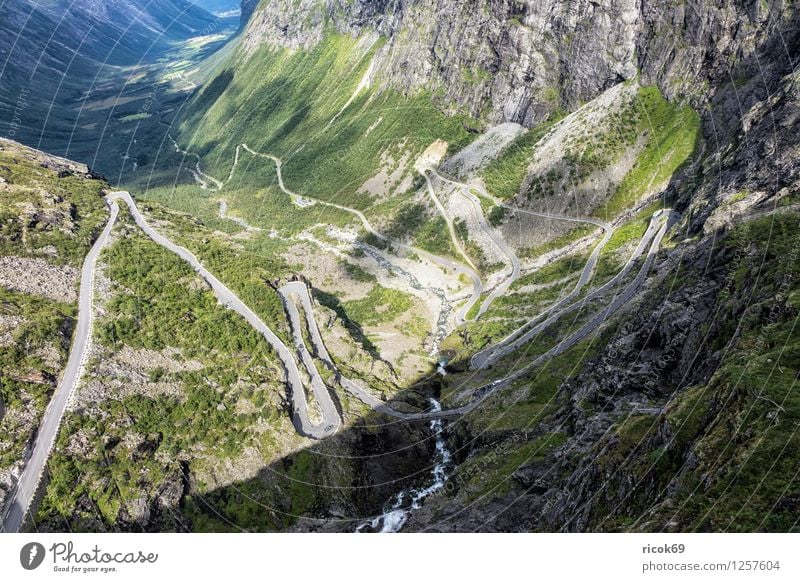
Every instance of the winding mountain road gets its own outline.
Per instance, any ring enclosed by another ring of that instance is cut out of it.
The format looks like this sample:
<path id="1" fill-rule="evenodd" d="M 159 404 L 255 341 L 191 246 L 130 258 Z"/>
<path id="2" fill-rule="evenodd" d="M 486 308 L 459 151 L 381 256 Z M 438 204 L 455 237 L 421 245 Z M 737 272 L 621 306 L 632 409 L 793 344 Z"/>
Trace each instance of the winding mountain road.
<path id="1" fill-rule="evenodd" d="M 206 280 L 221 303 L 246 319 L 248 323 L 262 335 L 275 350 L 287 373 L 287 379 L 292 395 L 294 423 L 299 433 L 305 436 L 318 439 L 329 436 L 337 430 L 340 424 L 339 415 L 327 389 L 316 383 L 312 384 L 314 394 L 322 410 L 323 420 L 317 423 L 309 421 L 308 408 L 299 369 L 290 349 L 275 334 L 265 323 L 226 286 L 207 270 L 193 254 L 185 248 L 174 243 L 150 227 L 138 210 L 129 192 L 112 192 L 107 198 L 111 203 L 122 201 L 127 204 L 136 223 L 154 242 L 176 254 L 192 266 L 197 273 Z"/>
<path id="2" fill-rule="evenodd" d="M 43 471 L 52 448 L 67 405 L 77 383 L 82 375 L 91 342 L 93 323 L 94 274 L 98 256 L 106 243 L 118 214 L 117 204 L 110 204 L 110 219 L 84 260 L 81 273 L 78 318 L 66 367 L 62 377 L 46 409 L 38 431 L 32 446 L 31 453 L 19 478 L 6 514 L 0 526 L 0 531 L 17 532 L 22 524 L 38 487 Z"/>
<path id="3" fill-rule="evenodd" d="M 302 208 L 317 204 L 337 209 L 351 214 L 357 217 L 366 231 L 380 240 L 396 247 L 421 256 L 445 269 L 449 269 L 465 277 L 470 282 L 472 289 L 466 301 L 455 314 L 454 323 L 456 327 L 466 323 L 468 313 L 479 300 L 483 290 L 483 285 L 475 269 L 408 244 L 390 239 L 375 229 L 371 224 L 362 211 L 352 208 L 312 197 L 299 195 L 287 187 L 283 179 L 282 170 L 282 160 L 278 157 L 271 154 L 255 151 L 245 143 L 237 145 L 229 174 L 225 182 L 220 181 L 202 171 L 200 164 L 200 158 L 197 154 L 181 149 L 175 140 L 168 134 L 169 138 L 177 152 L 185 156 L 193 156 L 196 160 L 196 164 L 192 174 L 203 189 L 208 189 L 208 183 L 213 182 L 215 191 L 221 190 L 226 182 L 231 180 L 240 161 L 240 154 L 242 149 L 254 156 L 269 160 L 275 164 L 279 188 L 296 204 Z"/>
<path id="4" fill-rule="evenodd" d="M 576 302 L 566 305 L 578 295 L 581 289 L 589 280 L 602 247 L 598 245 L 593 253 L 594 260 L 591 266 L 587 263 L 575 288 L 558 302 L 498 342 L 475 353 L 470 360 L 471 368 L 476 369 L 484 369 L 498 359 L 516 350 L 529 341 L 535 336 L 563 316 L 578 310 L 606 293 L 625 277 L 633 267 L 635 262 L 649 245 L 650 249 L 640 274 L 647 271 L 666 231 L 681 216 L 676 212 L 659 210 L 653 214 L 646 232 L 622 269 L 611 279 Z M 534 324 L 533 328 L 527 329 Z"/>
<path id="5" fill-rule="evenodd" d="M 481 229 L 507 258 L 510 266 L 510 271 L 507 277 L 491 291 L 481 304 L 474 319 L 479 319 L 496 299 L 508 291 L 511 285 L 519 278 L 521 271 L 521 264 L 517 255 L 504 240 L 501 234 L 488 223 L 479 200 L 470 190 L 470 185 L 446 178 L 440 174 L 438 170 L 432 168 L 428 170 L 442 181 L 456 186 L 460 192 L 470 203 L 476 216 Z M 426 173 L 428 180 L 428 185 L 432 188 L 431 182 Z"/>
<path id="6" fill-rule="evenodd" d="M 296 296 L 302 301 L 304 296 L 308 301 L 308 293 L 301 294 L 299 289 L 306 289 L 305 283 L 297 282 L 291 282 L 281 287 L 278 291 L 289 319 L 292 334 L 298 359 L 302 362 L 310 379 L 310 384 L 317 401 L 321 404 L 323 419 L 335 419 L 335 424 L 328 426 L 326 431 L 332 434 L 339 425 L 339 415 L 324 381 L 316 367 L 313 356 L 308 350 L 303 337 L 303 323 L 291 297 Z M 297 385 L 292 385 L 292 391 L 298 390 Z M 301 383 L 298 389 L 305 391 Z M 330 435 L 322 433 L 319 438 Z M 316 330 L 316 322 L 313 326 Z M 301 400 L 305 400 L 304 396 Z"/>
<path id="7" fill-rule="evenodd" d="M 465 276 L 470 282 L 472 286 L 472 291 L 467 301 L 458 311 L 455 316 L 455 322 L 457 326 L 463 324 L 466 320 L 466 315 L 475 303 L 479 300 L 483 290 L 483 286 L 479 276 L 473 268 L 434 254 L 414 246 L 390 239 L 374 228 L 362 211 L 349 207 L 307 196 L 302 196 L 292 191 L 285 185 L 282 174 L 282 160 L 274 155 L 257 152 L 245 144 L 240 144 L 241 148 L 253 155 L 271 160 L 275 164 L 278 183 L 280 189 L 294 200 L 307 200 L 317 204 L 333 208 L 352 214 L 358 218 L 366 232 L 388 244 L 411 253 L 419 255 L 440 266 Z"/>
<path id="8" fill-rule="evenodd" d="M 631 299 L 645 281 L 660 246 L 662 240 L 666 233 L 682 216 L 677 212 L 670 210 L 660 210 L 653 214 L 648 232 L 650 240 L 650 247 L 641 267 L 633 281 L 626 286 L 623 290 L 614 296 L 610 303 L 600 310 L 587 322 L 581 327 L 548 351 L 542 354 L 509 376 L 501 380 L 505 385 L 524 375 L 530 369 L 550 359 L 559 355 L 581 341 L 594 331 L 621 307 Z M 584 306 L 590 300 L 588 296 L 575 304 L 580 307 Z"/>
<path id="9" fill-rule="evenodd" d="M 430 170 L 442 181 L 451 184 L 460 188 L 462 193 L 476 209 L 482 219 L 481 224 L 482 228 L 509 259 L 512 269 L 509 277 L 494 289 L 481 305 L 477 314 L 476 319 L 485 313 L 493 301 L 505 293 L 519 276 L 520 272 L 519 260 L 514 252 L 508 246 L 499 234 L 486 222 L 480 202 L 470 190 L 474 189 L 497 206 L 515 212 L 552 220 L 589 224 L 599 227 L 604 231 L 604 235 L 599 244 L 595 247 L 584 268 L 573 292 L 549 308 L 548 311 L 557 309 L 573 299 L 585 284 L 590 280 L 601 252 L 612 236 L 614 229 L 612 224 L 589 217 L 576 217 L 558 214 L 532 211 L 505 204 L 499 199 L 493 196 L 480 184 L 468 184 L 443 175 L 437 170 Z"/>
<path id="10" fill-rule="evenodd" d="M 390 239 L 374 228 L 362 211 L 353 208 L 316 198 L 298 194 L 287 187 L 283 179 L 281 158 L 268 153 L 257 152 L 244 143 L 236 147 L 234 159 L 226 182 L 232 178 L 240 160 L 240 152 L 242 148 L 253 156 L 271 160 L 275 165 L 279 188 L 301 208 L 316 204 L 333 208 L 352 214 L 358 218 L 366 232 L 393 246 L 426 258 L 433 263 L 462 275 L 470 282 L 472 289 L 466 301 L 454 314 L 454 323 L 457 328 L 467 322 L 467 315 L 474 305 L 479 301 L 484 289 L 480 278 L 468 257 L 458 245 L 457 239 L 453 239 L 461 253 L 471 266 L 463 265 L 457 262 L 411 245 Z M 192 172 L 196 180 L 204 189 L 208 189 L 208 182 L 213 182 L 215 190 L 221 190 L 225 184 L 201 170 L 199 155 L 181 149 L 169 133 L 168 136 L 177 152 L 185 156 L 193 156 L 197 162 L 195 168 Z M 448 221 L 453 236 L 452 224 Z M 433 192 L 434 200 L 438 200 Z"/>
<path id="11" fill-rule="evenodd" d="M 511 268 L 507 277 L 491 291 L 481 304 L 474 319 L 479 319 L 489 308 L 496 299 L 506 293 L 514 282 L 519 278 L 521 271 L 521 262 L 516 254 L 505 241 L 500 233 L 489 224 L 484 215 L 479 199 L 466 188 L 461 190 L 462 195 L 471 203 L 476 214 L 481 228 L 508 259 Z"/>
<path id="12" fill-rule="evenodd" d="M 201 159 L 199 155 L 182 149 L 170 134 L 167 134 L 168 139 L 170 140 L 176 152 L 184 156 L 189 156 L 194 157 L 196 161 L 195 165 L 195 169 L 191 171 L 195 179 L 203 190 L 208 189 L 208 181 L 214 184 L 214 190 L 220 190 L 224 184 L 217 179 L 203 172 L 200 165 Z"/>
<path id="13" fill-rule="evenodd" d="M 631 271 L 636 260 L 650 247 L 635 278 L 582 326 L 555 346 L 512 373 L 474 390 L 468 403 L 456 408 L 412 413 L 399 412 L 355 382 L 341 375 L 326 349 L 314 316 L 312 303 L 306 284 L 298 281 L 287 283 L 278 290 L 289 320 L 296 354 L 232 291 L 207 270 L 191 252 L 155 231 L 139 212 L 129 192 L 110 192 L 106 198 L 110 213 L 109 221 L 87 255 L 82 267 L 77 324 L 65 372 L 45 412 L 28 460 L 19 479 L 1 526 L 0 531 L 15 532 L 21 527 L 37 489 L 68 403 L 82 374 L 91 343 L 93 320 L 94 273 L 98 256 L 108 239 L 119 213 L 119 201 L 127 204 L 134 221 L 151 240 L 182 258 L 207 282 L 220 302 L 240 315 L 269 342 L 283 365 L 292 402 L 293 422 L 298 433 L 318 440 L 331 436 L 340 428 L 341 418 L 330 391 L 319 373 L 303 336 L 303 321 L 297 308 L 298 302 L 305 313 L 305 325 L 317 357 L 334 372 L 340 385 L 351 394 L 378 412 L 404 420 L 425 420 L 460 416 L 473 410 L 492 393 L 518 379 L 530 369 L 562 353 L 584 339 L 634 296 L 645 280 L 666 232 L 681 216 L 670 209 L 654 213 L 643 237 L 622 270 L 609 281 L 577 301 L 572 302 L 591 278 L 602 249 L 611 237 L 614 228 L 601 221 L 537 213 L 495 202 L 510 210 L 548 218 L 595 224 L 605 231 L 604 239 L 594 249 L 571 293 L 499 342 L 476 353 L 469 361 L 473 369 L 485 369 L 500 358 L 518 349 L 541 331 L 565 315 L 580 309 L 607 293 Z M 406 244 L 392 241 L 375 230 L 361 211 L 326 201 L 299 196 L 284 186 L 279 157 L 253 151 L 245 144 L 240 145 L 251 154 L 271 159 L 275 163 L 279 187 L 289 196 L 339 209 L 357 216 L 367 232 L 390 244 L 425 257 L 432 262 L 465 275 L 472 281 L 472 295 L 456 316 L 456 322 L 463 323 L 469 310 L 478 300 L 484 288 L 474 269 Z M 494 297 L 502 295 L 519 275 L 519 262 L 512 250 L 489 234 L 511 261 L 511 277 Z M 321 418 L 315 422 L 310 419 L 306 392 L 298 363 L 298 359 L 305 369 Z M 199 157 L 195 176 L 213 182 L 219 190 L 224 184 L 200 171 Z M 483 217 L 479 200 L 469 191 L 464 193 Z M 426 171 L 426 178 L 431 189 L 432 185 Z M 487 234 L 493 229 L 486 223 Z M 238 147 L 234 167 L 239 157 Z"/>
<path id="14" fill-rule="evenodd" d="M 518 379 L 530 369 L 564 352 L 594 331 L 633 296 L 645 280 L 664 235 L 681 215 L 671 211 L 656 211 L 642 240 L 623 270 L 610 281 L 582 299 L 551 315 L 548 319 L 513 341 L 492 347 L 480 360 L 471 360 L 473 367 L 485 368 L 498 358 L 521 346 L 542 329 L 564 315 L 583 307 L 606 292 L 632 268 L 633 262 L 649 244 L 649 251 L 635 279 L 577 331 L 571 334 L 556 346 L 509 375 L 480 387 L 473 392 L 470 402 L 457 408 L 411 413 L 398 412 L 356 383 L 342 376 L 335 367 L 325 347 L 313 314 L 312 304 L 305 284 L 294 282 L 281 287 L 280 293 L 290 319 L 295 347 L 311 379 L 311 387 L 322 413 L 322 420 L 314 424 L 309 418 L 305 391 L 297 364 L 289 349 L 260 318 L 220 281 L 204 268 L 192 253 L 153 230 L 140 214 L 130 194 L 126 192 L 112 192 L 107 198 L 111 212 L 109 221 L 87 256 L 82 271 L 79 305 L 79 320 L 65 373 L 46 411 L 29 460 L 20 478 L 2 525 L 2 531 L 14 532 L 19 530 L 35 494 L 69 400 L 81 375 L 91 339 L 94 271 L 98 255 L 105 244 L 118 215 L 118 201 L 126 202 L 138 226 L 155 242 L 175 253 L 190 264 L 211 286 L 218 299 L 226 306 L 242 315 L 274 348 L 286 371 L 293 404 L 293 421 L 298 432 L 312 438 L 324 438 L 335 433 L 341 424 L 339 414 L 328 390 L 317 371 L 302 335 L 302 322 L 292 297 L 297 297 L 305 312 L 308 329 L 318 357 L 336 372 L 340 385 L 375 411 L 404 420 L 426 420 L 461 416 L 473 410 L 494 392 Z"/>
<path id="15" fill-rule="evenodd" d="M 497 343 L 474 354 L 471 360 L 473 368 L 482 367 L 487 363 L 480 360 L 488 353 L 509 344 L 531 326 L 573 301 L 591 279 L 602 251 L 613 235 L 613 228 L 610 224 L 592 219 L 565 217 L 559 217 L 560 220 L 589 223 L 598 226 L 604 230 L 604 236 L 594 248 L 583 268 L 574 288 L 569 293 L 501 340 Z M 595 297 L 602 294 L 622 278 L 628 272 L 624 269 L 601 288 L 593 292 Z M 629 269 L 633 262 L 642 252 L 648 241 L 644 236 L 626 265 Z M 519 212 L 547 218 L 554 218 L 554 215 L 530 211 L 509 206 L 502 205 L 506 208 Z M 525 337 L 530 337 L 542 329 L 537 325 L 537 330 Z M 543 326 L 549 325 L 553 320 L 549 318 Z"/>
<path id="16" fill-rule="evenodd" d="M 324 383 L 312 380 L 311 386 L 322 413 L 322 420 L 315 423 L 310 420 L 304 387 L 299 370 L 291 351 L 260 318 L 229 289 L 207 270 L 190 251 L 174 243 L 151 228 L 139 212 L 129 192 L 112 192 L 105 197 L 110 210 L 109 221 L 86 257 L 82 269 L 79 299 L 79 316 L 67 365 L 63 376 L 46 410 L 32 449 L 31 455 L 19 479 L 2 525 L 2 531 L 15 532 L 19 530 L 37 489 L 69 400 L 83 373 L 84 366 L 91 344 L 93 318 L 94 274 L 98 255 L 107 242 L 119 212 L 118 201 L 127 204 L 136 224 L 156 243 L 176 254 L 191 265 L 197 273 L 206 280 L 221 303 L 244 317 L 253 328 L 263 335 L 276 352 L 285 369 L 293 406 L 293 421 L 299 434 L 320 440 L 335 433 L 340 426 L 339 413 Z"/>
<path id="17" fill-rule="evenodd" d="M 293 284 L 291 292 L 297 295 L 305 312 L 305 319 L 309 327 L 310 336 L 318 355 L 330 369 L 336 372 L 340 385 L 375 411 L 403 420 L 428 420 L 438 418 L 454 418 L 472 411 L 494 392 L 510 384 L 528 372 L 531 368 L 539 365 L 569 349 L 593 332 L 634 296 L 646 279 L 662 240 L 668 230 L 680 217 L 679 213 L 668 210 L 653 213 L 649 227 L 624 269 L 610 281 L 578 301 L 553 314 L 544 322 L 510 345 L 494 346 L 497 352 L 488 354 L 472 367 L 486 368 L 498 358 L 518 348 L 529 340 L 537 333 L 563 316 L 587 305 L 607 292 L 631 270 L 634 262 L 649 245 L 649 250 L 635 278 L 604 307 L 596 312 L 586 323 L 555 346 L 505 377 L 494 380 L 474 390 L 468 403 L 456 408 L 433 410 L 416 413 L 405 413 L 397 411 L 358 384 L 341 375 L 327 352 L 317 326 L 306 284 Z M 294 303 L 286 301 L 287 309 L 297 311 Z M 290 314 L 291 318 L 299 320 L 299 316 Z"/>

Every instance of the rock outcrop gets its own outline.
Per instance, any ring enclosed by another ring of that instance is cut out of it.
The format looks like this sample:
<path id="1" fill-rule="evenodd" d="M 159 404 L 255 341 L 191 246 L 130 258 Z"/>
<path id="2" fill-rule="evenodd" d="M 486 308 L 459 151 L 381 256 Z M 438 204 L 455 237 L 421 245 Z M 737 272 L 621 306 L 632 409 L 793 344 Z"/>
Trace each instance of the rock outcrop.
<path id="1" fill-rule="evenodd" d="M 728 80 L 756 49 L 785 50 L 778 46 L 781 31 L 789 30 L 798 17 L 788 1 L 782 0 L 747 4 L 694 0 L 667 8 L 661 3 L 644 0 L 517 1 L 513 0 L 410 0 L 398 1 L 284 0 L 263 2 L 255 9 L 253 0 L 244 0 L 244 12 L 250 19 L 245 31 L 245 46 L 251 51 L 263 44 L 307 49 L 318 43 L 329 28 L 354 36 L 375 30 L 387 40 L 375 57 L 380 83 L 407 92 L 425 90 L 437 95 L 443 108 L 463 111 L 492 123 L 516 122 L 530 127 L 560 108 L 571 110 L 616 84 L 640 74 L 644 83 L 657 83 L 666 96 L 676 98 L 690 97 L 697 105 L 709 99 L 717 85 Z"/>
<path id="2" fill-rule="evenodd" d="M 675 235 L 677 247 L 660 255 L 651 284 L 606 327 L 596 355 L 559 386 L 556 410 L 536 424 L 536 432 L 563 431 L 565 443 L 539 458 L 522 460 L 511 472 L 502 475 L 511 485 L 485 495 L 465 512 L 466 497 L 457 493 L 430 501 L 410 522 L 410 529 L 458 531 L 587 531 L 610 530 L 667 531 L 789 531 L 797 517 L 798 497 L 795 484 L 782 485 L 797 461 L 778 452 L 789 446 L 797 412 L 788 403 L 796 377 L 796 366 L 779 376 L 796 341 L 790 331 L 796 318 L 797 262 L 797 196 L 800 192 L 799 77 L 795 66 L 800 50 L 796 13 L 781 3 L 757 3 L 747 11 L 730 3 L 689 2 L 672 12 L 645 2 L 637 52 L 644 81 L 657 82 L 674 98 L 684 96 L 701 105 L 704 127 L 700 156 L 673 177 L 666 194 L 686 216 Z M 469 458 L 473 467 L 499 446 L 467 431 L 458 433 L 453 440 L 474 443 Z"/>

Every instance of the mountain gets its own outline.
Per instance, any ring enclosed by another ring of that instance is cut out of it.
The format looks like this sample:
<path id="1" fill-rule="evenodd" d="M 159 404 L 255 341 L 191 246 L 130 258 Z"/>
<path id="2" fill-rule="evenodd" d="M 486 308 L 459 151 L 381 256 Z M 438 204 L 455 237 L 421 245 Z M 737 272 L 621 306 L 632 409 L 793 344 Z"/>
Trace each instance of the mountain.
<path id="1" fill-rule="evenodd" d="M 700 0 L 667 11 L 657 5 L 627 0 L 601 3 L 585 0 L 574 2 L 494 2 L 483 0 L 455 3 L 420 0 L 404 3 L 303 0 L 298 4 L 285 0 L 260 4 L 257 13 L 250 19 L 245 44 L 249 48 L 263 45 L 312 48 L 325 36 L 327 27 L 354 36 L 375 30 L 387 41 L 376 59 L 377 76 L 389 85 L 409 92 L 423 88 L 441 94 L 441 102 L 476 115 L 482 113 L 492 122 L 512 121 L 530 125 L 543 119 L 558 106 L 571 110 L 617 83 L 639 75 L 645 84 L 658 83 L 666 97 L 703 99 L 703 91 L 726 81 L 726 74 L 744 65 L 744 57 L 772 38 L 795 16 L 791 6 L 784 2 L 764 2 L 745 7 L 734 3 L 713 4 Z M 684 52 L 671 48 L 673 44 L 688 48 Z M 723 40 L 722 44 L 712 42 L 712 35 Z"/>
<path id="2" fill-rule="evenodd" d="M 89 163 L 95 163 L 98 155 L 97 134 L 113 120 L 113 107 L 136 101 L 143 102 L 158 83 L 151 72 L 157 62 L 188 39 L 217 32 L 224 27 L 220 20 L 185 0 L 168 0 L 157 2 L 141 0 L 96 0 L 76 3 L 65 0 L 49 0 L 42 2 L 15 0 L 5 3 L 0 19 L 0 53 L 4 54 L 0 80 L 0 129 L 5 136 L 62 154 L 70 154 Z"/>
<path id="3" fill-rule="evenodd" d="M 452 475 L 457 493 L 436 497 L 410 520 L 411 529 L 569 529 L 788 529 L 796 508 L 796 486 L 781 487 L 795 460 L 790 427 L 798 412 L 791 391 L 796 343 L 792 330 L 796 265 L 779 259 L 797 237 L 795 206 L 798 189 L 797 140 L 797 13 L 785 1 L 743 4 L 693 1 L 676 8 L 637 2 L 457 3 L 309 2 L 262 2 L 253 13 L 242 36 L 240 54 L 221 64 L 218 76 L 188 104 L 179 138 L 221 176 L 239 143 L 283 157 L 283 178 L 296 191 L 361 209 L 372 220 L 429 250 L 459 253 L 451 244 L 433 236 L 437 212 L 419 216 L 396 200 L 426 204 L 424 198 L 403 190 L 403 159 L 415 159 L 436 138 L 449 142 L 447 158 L 496 124 L 517 123 L 535 130 L 488 148 L 487 159 L 459 175 L 528 210 L 597 216 L 644 233 L 648 203 L 667 204 L 683 215 L 671 238 L 674 250 L 660 252 L 649 284 L 587 343 L 554 359 L 551 365 L 486 403 L 479 418 L 468 416 L 452 430 L 451 443 L 461 462 Z M 505 239 L 531 256 L 570 242 L 585 233 L 504 212 L 498 220 Z M 509 330 L 490 319 L 483 325 L 469 325 L 443 343 L 452 363 L 438 390 L 445 395 L 459 385 L 468 355 Z M 447 210 L 463 217 L 472 257 L 487 271 L 499 258 L 452 194 L 442 194 Z M 512 290 L 495 316 L 513 317 L 542 301 L 542 292 Z M 601 269 L 619 269 L 633 244 L 614 234 L 615 258 L 601 258 Z M 228 189 L 229 200 L 249 220 L 264 216 L 251 202 Z M 576 268 L 572 258 L 549 276 L 531 277 L 530 289 L 549 284 Z M 533 354 L 571 332 L 566 324 L 532 346 Z M 769 341 L 760 327 L 765 309 L 775 314 Z M 264 184 L 257 160 L 248 158 L 246 167 Z M 760 467 L 778 463 L 763 481 Z M 750 509 L 730 519 L 746 498 Z"/>
<path id="4" fill-rule="evenodd" d="M 194 4 L 213 14 L 219 15 L 222 14 L 228 14 L 239 11 L 241 7 L 241 0 L 193 0 Z"/>
<path id="5" fill-rule="evenodd" d="M 144 59 L 152 59 L 154 54 L 174 41 L 183 39 L 213 25 L 216 18 L 187 0 L 167 0 L 163 2 L 148 2 L 144 0 L 91 0 L 77 4 L 64 0 L 48 0 L 44 2 L 19 0 L 8 4 L 0 22 L 4 28 L 4 52 L 12 65 L 30 73 L 37 63 L 42 66 L 40 59 L 45 60 L 44 66 L 52 66 L 56 72 L 63 74 L 67 56 L 75 50 L 77 59 L 89 59 L 111 65 L 133 65 Z"/>
<path id="6" fill-rule="evenodd" d="M 800 347 L 794 327 L 798 311 L 798 159 L 800 14 L 785 0 L 751 3 L 693 0 L 671 5 L 641 1 L 361 0 L 245 0 L 240 31 L 188 60 L 167 50 L 145 70 L 157 80 L 172 74 L 183 86 L 123 133 L 94 138 L 124 164 L 107 162 L 155 230 L 189 250 L 217 278 L 211 280 L 122 212 L 99 267 L 104 276 L 85 378 L 63 420 L 36 520 L 39 530 L 210 531 L 368 531 L 397 528 L 419 531 L 796 531 L 799 401 L 795 393 Z M 5 396 L 12 420 L 31 398 L 15 383 Z M 14 256 L 31 253 L 20 238 Z M 230 293 L 218 302 L 220 281 Z"/>

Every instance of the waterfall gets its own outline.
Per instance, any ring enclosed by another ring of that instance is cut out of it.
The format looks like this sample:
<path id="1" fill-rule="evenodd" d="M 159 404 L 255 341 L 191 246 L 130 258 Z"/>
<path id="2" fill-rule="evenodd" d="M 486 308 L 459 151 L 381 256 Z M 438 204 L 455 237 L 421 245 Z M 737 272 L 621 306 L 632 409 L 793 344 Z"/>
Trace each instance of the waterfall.
<path id="1" fill-rule="evenodd" d="M 420 508 L 426 498 L 443 488 L 449 476 L 447 471 L 451 468 L 452 462 L 451 454 L 447 447 L 443 433 L 444 427 L 444 419 L 435 419 L 430 422 L 430 428 L 435 434 L 435 444 L 434 465 L 431 471 L 432 483 L 424 488 L 411 488 L 405 489 L 394 495 L 384 506 L 383 514 L 361 524 L 357 527 L 356 532 L 368 532 L 391 533 L 400 531 L 407 521 L 412 511 Z M 441 411 L 441 404 L 435 399 L 429 399 L 434 411 Z"/>

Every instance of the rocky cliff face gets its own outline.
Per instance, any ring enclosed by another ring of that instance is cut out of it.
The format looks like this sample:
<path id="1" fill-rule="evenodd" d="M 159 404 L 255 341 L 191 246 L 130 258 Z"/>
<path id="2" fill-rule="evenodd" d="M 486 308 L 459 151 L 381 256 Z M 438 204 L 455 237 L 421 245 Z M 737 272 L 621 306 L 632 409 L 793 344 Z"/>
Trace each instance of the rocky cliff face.
<path id="1" fill-rule="evenodd" d="M 409 92 L 425 89 L 437 94 L 443 107 L 464 111 L 492 122 L 512 121 L 531 126 L 559 108 L 570 110 L 617 83 L 640 74 L 645 83 L 656 82 L 668 97 L 692 97 L 698 104 L 709 97 L 713 86 L 733 73 L 759 45 L 776 38 L 796 16 L 790 2 L 782 0 L 754 3 L 692 1 L 665 10 L 662 3 L 639 0 L 512 1 L 482 0 L 410 0 L 400 1 L 285 0 L 262 2 L 252 14 L 245 33 L 245 44 L 250 50 L 262 44 L 309 48 L 319 42 L 327 27 L 354 36 L 373 30 L 387 39 L 376 58 L 376 68 L 383 83 Z M 253 2 L 245 0 L 245 14 L 250 14 Z"/>
<path id="2" fill-rule="evenodd" d="M 552 398 L 539 395 L 546 383 L 529 377 L 531 398 L 520 407 L 517 394 L 503 392 L 480 411 L 449 428 L 450 444 L 459 463 L 447 487 L 414 515 L 408 529 L 443 530 L 788 530 L 796 526 L 800 493 L 792 477 L 798 468 L 800 401 L 795 395 L 800 353 L 793 335 L 800 293 L 797 253 L 800 132 L 800 78 L 795 68 L 800 50 L 798 13 L 789 1 L 746 2 L 690 0 L 674 6 L 643 0 L 558 1 L 456 0 L 243 0 L 245 57 L 266 44 L 304 51 L 318 45 L 331 30 L 380 46 L 373 67 L 375 84 L 407 92 L 430 91 L 439 107 L 450 112 L 467 112 L 487 125 L 503 121 L 534 125 L 560 109 L 571 110 L 604 92 L 633 90 L 619 82 L 637 77 L 642 85 L 654 83 L 673 101 L 688 100 L 703 116 L 700 152 L 673 176 L 665 191 L 653 192 L 684 215 L 660 253 L 645 289 L 601 328 L 597 337 L 563 355 L 569 365 L 559 370 L 557 360 L 540 376 L 554 385 Z M 395 480 L 420 473 L 431 454 L 425 430 L 399 424 L 394 428 L 360 426 L 321 446 L 321 451 L 354 456 L 356 462 L 315 464 L 301 453 L 279 461 L 245 485 L 275 491 L 277 510 L 301 520 L 267 520 L 268 528 L 353 529 L 339 518 L 374 513 L 393 491 Z M 196 525 L 205 523 L 183 489 L 189 473 L 182 467 L 169 475 L 153 504 L 171 508 L 185 501 Z M 139 505 L 117 519 L 118 527 L 185 527 Z M 228 510 L 232 521 L 251 519 L 238 510 L 248 502 L 238 485 L 215 490 L 207 497 Z M 297 482 L 326 484 L 319 494 L 274 479 L 276 468 Z M 282 81 L 271 87 L 276 94 L 308 97 L 305 84 L 292 93 Z M 389 459 L 384 452 L 401 445 L 410 453 Z M 213 103 L 220 85 L 212 82 L 203 91 Z M 481 422 L 489 417 L 506 423 L 487 431 Z M 221 91 L 237 76 L 226 70 Z M 298 101 L 286 104 L 293 120 Z M 284 103 L 276 99 L 264 118 Z M 261 504 L 252 504 L 253 514 L 263 514 Z M 329 486 L 351 493 L 328 494 Z"/>
<path id="3" fill-rule="evenodd" d="M 644 75 L 678 95 L 704 99 L 704 142 L 700 158 L 674 177 L 666 193 L 686 216 L 675 235 L 676 247 L 662 253 L 648 289 L 600 332 L 597 353 L 558 386 L 550 408 L 522 440 L 554 431 L 564 442 L 546 454 L 520 456 L 518 463 L 493 477 L 494 457 L 519 453 L 518 433 L 482 434 L 461 425 L 451 441 L 472 450 L 452 478 L 468 491 L 454 487 L 415 515 L 411 528 L 428 530 L 567 531 L 628 530 L 661 531 L 793 531 L 800 497 L 795 484 L 786 480 L 796 469 L 794 425 L 800 411 L 793 393 L 799 361 L 792 331 L 797 314 L 797 202 L 800 191 L 798 74 L 795 67 L 800 48 L 795 13 L 788 7 L 780 18 L 765 15 L 763 3 L 748 11 L 693 1 L 672 14 L 644 5 L 641 13 L 652 17 L 637 40 Z M 469 494 L 469 484 L 477 479 L 485 494 Z M 693 39 L 690 50 L 677 50 L 682 38 Z M 481 479 L 467 470 L 478 465 Z M 675 46 L 667 42 L 669 29 L 674 34 Z"/>
<path id="4" fill-rule="evenodd" d="M 684 215 L 666 251 L 661 252 L 648 288 L 602 328 L 586 362 L 576 350 L 543 411 L 529 416 L 525 407 L 516 426 L 517 394 L 508 394 L 482 411 L 482 417 L 510 417 L 504 430 L 485 431 L 480 418 L 468 419 L 451 429 L 451 444 L 460 462 L 448 487 L 413 517 L 409 528 L 423 530 L 757 530 L 789 530 L 796 517 L 800 495 L 795 484 L 782 482 L 796 471 L 798 442 L 793 436 L 800 403 L 789 396 L 800 362 L 790 329 L 797 314 L 797 260 L 791 251 L 799 235 L 796 218 L 800 173 L 798 158 L 798 77 L 794 67 L 800 53 L 799 14 L 791 3 L 780 0 L 757 2 L 692 0 L 674 5 L 638 0 L 516 2 L 431 0 L 386 1 L 278 0 L 255 6 L 244 33 L 244 46 L 249 55 L 265 44 L 304 51 L 318 45 L 331 30 L 371 42 L 383 38 L 372 68 L 374 84 L 411 93 L 430 91 L 441 110 L 468 113 L 486 123 L 517 122 L 531 127 L 560 109 L 568 111 L 635 76 L 642 85 L 656 84 L 670 101 L 688 101 L 702 116 L 702 135 L 696 157 L 673 176 L 665 192 L 656 192 Z M 533 392 L 543 387 L 531 378 Z"/>

